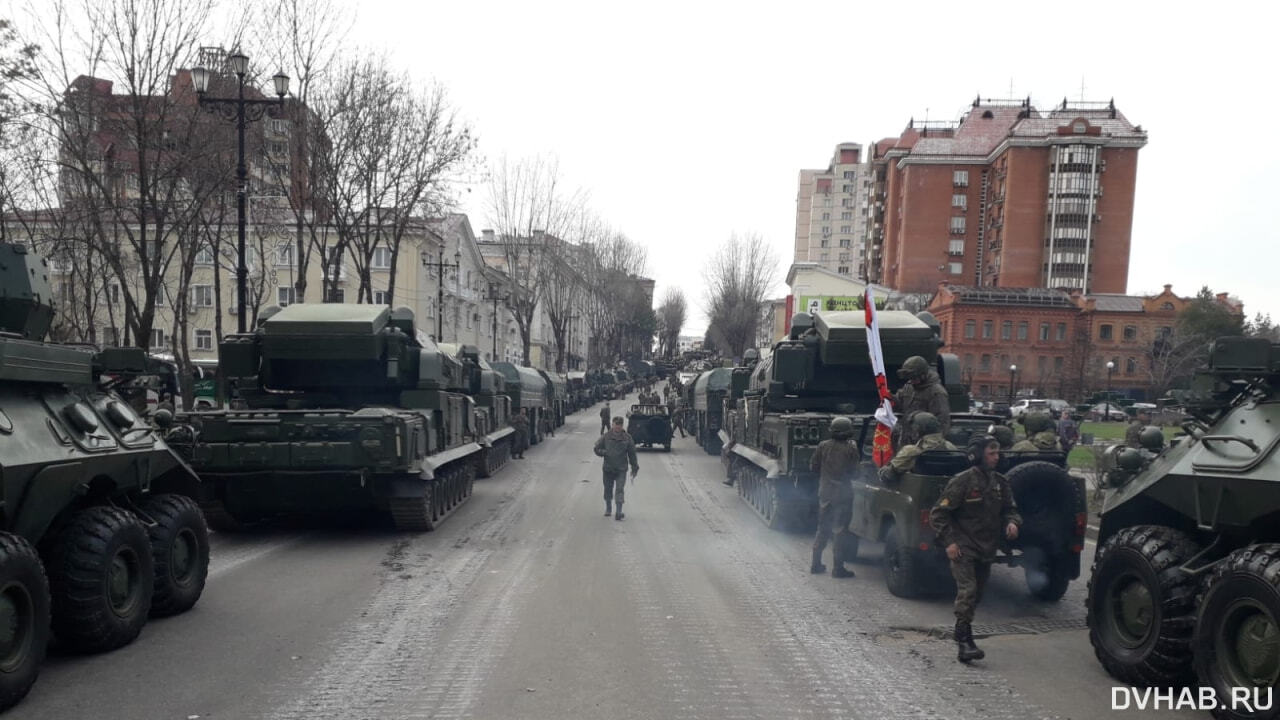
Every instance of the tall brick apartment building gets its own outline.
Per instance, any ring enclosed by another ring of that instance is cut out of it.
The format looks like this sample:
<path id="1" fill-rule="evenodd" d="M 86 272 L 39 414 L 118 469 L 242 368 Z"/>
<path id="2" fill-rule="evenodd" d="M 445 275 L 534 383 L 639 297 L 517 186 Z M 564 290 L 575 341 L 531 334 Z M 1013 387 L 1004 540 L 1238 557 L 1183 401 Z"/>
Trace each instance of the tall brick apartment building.
<path id="1" fill-rule="evenodd" d="M 1126 291 L 1138 152 L 1147 142 L 1147 132 L 1129 122 L 1112 103 L 1064 103 L 1044 112 L 1033 107 L 1029 101 L 977 100 L 958 123 L 910 123 L 899 137 L 878 141 L 872 149 L 872 180 L 878 196 L 871 212 L 868 249 L 869 279 L 905 292 L 931 292 L 942 282 L 984 287 L 1077 289 L 1085 293 L 1122 293 Z"/>

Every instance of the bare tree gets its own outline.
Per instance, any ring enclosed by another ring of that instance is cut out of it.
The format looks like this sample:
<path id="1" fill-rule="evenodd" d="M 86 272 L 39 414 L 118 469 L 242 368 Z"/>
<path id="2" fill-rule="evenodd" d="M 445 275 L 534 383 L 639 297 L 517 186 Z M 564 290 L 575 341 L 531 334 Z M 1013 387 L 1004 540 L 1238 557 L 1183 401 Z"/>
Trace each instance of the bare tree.
<path id="1" fill-rule="evenodd" d="M 673 356 L 678 345 L 680 332 L 683 328 L 686 317 L 686 302 L 683 291 L 677 287 L 672 287 L 667 289 L 657 313 L 660 332 L 659 339 L 660 354 L 665 357 Z"/>
<path id="2" fill-rule="evenodd" d="M 737 358 L 754 342 L 767 298 L 776 276 L 777 262 L 775 255 L 761 235 L 753 233 L 740 236 L 735 233 L 719 248 L 711 260 L 706 271 L 708 316 L 709 322 L 708 334 L 722 353 Z"/>

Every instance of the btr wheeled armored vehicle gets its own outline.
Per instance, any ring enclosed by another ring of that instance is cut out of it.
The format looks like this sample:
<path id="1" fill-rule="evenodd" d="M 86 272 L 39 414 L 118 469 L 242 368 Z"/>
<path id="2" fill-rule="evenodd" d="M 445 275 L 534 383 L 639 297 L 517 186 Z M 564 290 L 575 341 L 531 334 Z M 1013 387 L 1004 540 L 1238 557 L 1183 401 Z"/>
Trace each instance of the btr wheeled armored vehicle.
<path id="1" fill-rule="evenodd" d="M 633 404 L 627 417 L 627 430 L 637 446 L 646 448 L 661 445 L 665 451 L 670 451 L 673 434 L 671 419 L 668 414 L 668 408 L 661 404 Z"/>

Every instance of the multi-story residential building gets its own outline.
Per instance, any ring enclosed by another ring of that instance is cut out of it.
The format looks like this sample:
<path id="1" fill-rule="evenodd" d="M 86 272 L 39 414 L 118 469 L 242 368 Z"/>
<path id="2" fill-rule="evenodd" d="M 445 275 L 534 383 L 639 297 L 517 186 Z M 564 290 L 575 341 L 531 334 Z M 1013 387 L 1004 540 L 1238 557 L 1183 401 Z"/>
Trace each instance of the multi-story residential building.
<path id="1" fill-rule="evenodd" d="M 1126 291 L 1138 153 L 1148 140 L 1145 130 L 1129 122 L 1113 103 L 1065 102 L 1045 112 L 1034 108 L 1029 100 L 1005 101 L 978 98 L 958 123 L 911 122 L 901 135 L 874 144 L 871 176 L 884 182 L 877 201 L 884 203 L 883 238 L 872 235 L 870 257 L 880 257 L 880 281 L 903 292 L 931 291 L 939 282 L 998 287 L 1037 287 L 1078 289 L 1086 293 L 1122 293 Z"/>
<path id="2" fill-rule="evenodd" d="M 815 263 L 843 275 L 865 277 L 867 203 L 870 189 L 870 166 L 861 161 L 862 146 L 857 143 L 842 143 L 837 146 L 826 170 L 805 169 L 800 171 L 796 204 L 796 227 L 794 261 Z"/>

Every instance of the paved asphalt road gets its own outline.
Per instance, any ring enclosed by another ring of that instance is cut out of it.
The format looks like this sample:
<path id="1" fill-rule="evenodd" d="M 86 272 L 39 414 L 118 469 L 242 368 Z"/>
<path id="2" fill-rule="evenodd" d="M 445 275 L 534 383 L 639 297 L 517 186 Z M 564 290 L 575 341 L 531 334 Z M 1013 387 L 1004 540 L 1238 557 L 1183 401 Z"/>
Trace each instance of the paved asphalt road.
<path id="1" fill-rule="evenodd" d="M 210 582 L 201 603 L 186 615 L 149 623 L 138 642 L 113 653 L 89 657 L 52 657 L 31 695 L 6 718 L 184 719 L 491 718 L 1034 718 L 1169 717 L 1167 713 L 1110 711 L 1111 682 L 1095 662 L 1084 631 L 1083 580 L 1058 604 L 1029 600 L 1020 573 L 998 567 L 977 622 L 996 634 L 981 641 L 989 658 L 968 668 L 954 661 L 954 645 L 934 634 L 952 623 L 949 598 L 906 602 L 887 593 L 878 565 L 880 547 L 863 545 L 854 580 L 807 574 L 809 537 L 770 531 L 726 485 L 719 462 L 688 440 L 677 440 L 671 453 L 641 452 L 641 477 L 627 489 L 626 520 L 604 518 L 599 463 L 589 450 L 599 428 L 596 414 L 588 409 L 494 478 L 476 482 L 474 497 L 433 533 L 407 534 L 375 529 L 277 529 L 250 536 L 215 536 Z"/>

